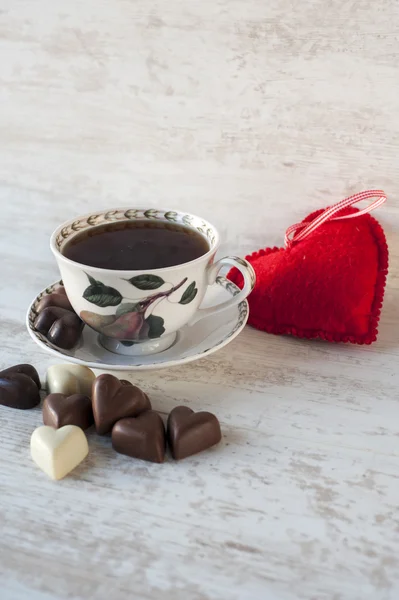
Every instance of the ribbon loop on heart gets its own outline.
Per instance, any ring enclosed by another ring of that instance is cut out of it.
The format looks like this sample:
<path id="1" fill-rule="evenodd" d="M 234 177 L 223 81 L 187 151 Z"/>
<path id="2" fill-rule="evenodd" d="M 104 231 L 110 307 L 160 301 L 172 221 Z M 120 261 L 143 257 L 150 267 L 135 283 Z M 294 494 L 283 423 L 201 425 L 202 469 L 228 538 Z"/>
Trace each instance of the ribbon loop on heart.
<path id="1" fill-rule="evenodd" d="M 368 213 L 385 203 L 387 199 L 385 192 L 381 190 L 367 190 L 351 196 L 335 204 L 328 208 L 320 214 L 313 220 L 307 223 L 298 223 L 291 226 L 287 229 L 285 237 L 285 244 L 288 249 L 295 243 L 300 241 L 309 235 L 325 222 L 331 220 L 340 220 L 344 219 L 355 218 Z M 354 213 L 341 216 L 336 216 L 340 211 L 361 201 L 372 198 L 376 198 L 370 205 Z"/>

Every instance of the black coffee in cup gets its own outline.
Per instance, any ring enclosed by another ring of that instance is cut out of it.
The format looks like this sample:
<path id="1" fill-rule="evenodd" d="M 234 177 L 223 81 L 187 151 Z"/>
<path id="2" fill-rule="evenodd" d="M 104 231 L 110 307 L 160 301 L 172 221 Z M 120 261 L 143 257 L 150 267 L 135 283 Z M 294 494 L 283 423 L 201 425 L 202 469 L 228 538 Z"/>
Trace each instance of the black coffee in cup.
<path id="1" fill-rule="evenodd" d="M 114 270 L 149 270 L 174 266 L 189 262 L 207 253 L 210 248 L 207 240 L 202 235 L 191 228 L 176 224 L 136 220 L 110 223 L 87 229 L 79 233 L 66 243 L 62 253 L 65 257 L 83 265 Z"/>

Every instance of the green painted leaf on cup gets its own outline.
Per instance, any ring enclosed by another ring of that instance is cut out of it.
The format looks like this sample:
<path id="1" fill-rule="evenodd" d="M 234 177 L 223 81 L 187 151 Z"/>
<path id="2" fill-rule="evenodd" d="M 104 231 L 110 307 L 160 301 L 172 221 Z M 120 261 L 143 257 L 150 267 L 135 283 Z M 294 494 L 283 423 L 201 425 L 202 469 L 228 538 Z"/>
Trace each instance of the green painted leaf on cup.
<path id="1" fill-rule="evenodd" d="M 132 312 L 138 312 L 140 309 L 140 303 L 121 303 L 116 310 L 116 316 L 118 317 L 124 314 L 126 314 Z"/>
<path id="2" fill-rule="evenodd" d="M 166 282 L 162 278 L 156 275 L 150 274 L 144 274 L 142 275 L 135 276 L 127 280 L 128 281 L 137 288 L 141 290 L 153 290 L 157 289 L 162 286 Z"/>
<path id="3" fill-rule="evenodd" d="M 96 280 L 88 274 L 86 273 L 87 276 L 89 280 L 90 284 L 94 285 L 97 284 L 97 280 Z"/>
<path id="4" fill-rule="evenodd" d="M 104 215 L 104 219 L 107 220 L 112 220 L 118 212 L 117 210 L 111 210 L 113 211 L 109 211 Z"/>
<path id="5" fill-rule="evenodd" d="M 109 286 L 104 285 L 102 282 L 93 280 L 93 278 L 89 277 L 90 281 L 95 281 L 95 283 L 91 283 L 85 290 L 83 294 L 83 298 L 89 302 L 103 308 L 110 306 L 116 306 L 120 304 L 122 300 L 122 296 L 118 290 Z"/>
<path id="6" fill-rule="evenodd" d="M 193 221 L 193 217 L 189 215 L 184 215 L 182 219 L 182 222 L 187 225 L 191 225 L 192 221 Z"/>
<path id="7" fill-rule="evenodd" d="M 164 217 L 169 221 L 176 222 L 177 220 L 178 215 L 177 212 L 173 211 L 169 211 L 165 213 Z"/>
<path id="8" fill-rule="evenodd" d="M 130 209 L 126 211 L 125 210 L 124 216 L 128 219 L 132 219 L 137 218 L 139 211 L 135 209 Z"/>
<path id="9" fill-rule="evenodd" d="M 153 209 L 149 209 L 144 212 L 144 216 L 149 219 L 153 218 L 157 218 L 158 212 L 158 210 Z"/>
<path id="10" fill-rule="evenodd" d="M 165 332 L 164 323 L 164 319 L 161 317 L 153 315 L 149 315 L 145 320 L 145 321 L 149 327 L 147 335 L 149 339 L 154 339 L 160 337 Z"/>
<path id="11" fill-rule="evenodd" d="M 92 226 L 94 226 L 96 223 L 97 219 L 98 219 L 102 216 L 98 214 L 93 214 L 95 215 L 90 215 L 87 220 L 87 223 Z"/>
<path id="12" fill-rule="evenodd" d="M 198 290 L 196 287 L 196 283 L 194 280 L 187 288 L 184 292 L 179 302 L 179 303 L 184 305 L 188 304 L 193 301 L 196 296 L 198 292 Z"/>

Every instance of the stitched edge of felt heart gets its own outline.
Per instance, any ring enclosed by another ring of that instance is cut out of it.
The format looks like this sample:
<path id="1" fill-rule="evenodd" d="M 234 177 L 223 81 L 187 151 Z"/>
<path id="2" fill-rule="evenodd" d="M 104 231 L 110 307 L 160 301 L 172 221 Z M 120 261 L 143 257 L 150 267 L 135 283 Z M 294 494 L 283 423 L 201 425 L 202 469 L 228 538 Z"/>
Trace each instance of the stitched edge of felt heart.
<path id="1" fill-rule="evenodd" d="M 384 231 L 379 222 L 368 214 L 358 217 L 369 221 L 370 230 L 376 244 L 378 253 L 378 269 L 375 284 L 374 296 L 371 309 L 368 332 L 363 335 L 357 335 L 334 333 L 327 332 L 319 329 L 315 330 L 298 328 L 293 325 L 287 326 L 277 326 L 273 324 L 266 324 L 253 315 L 250 309 L 248 324 L 260 330 L 277 335 L 291 335 L 300 338 L 313 339 L 317 338 L 332 342 L 348 342 L 361 345 L 370 344 L 377 339 L 378 328 L 388 271 L 388 248 Z M 269 247 L 252 253 L 245 258 L 251 263 L 256 259 L 286 249 L 277 247 Z M 240 272 L 236 269 L 232 269 L 228 274 L 227 278 L 241 287 L 240 278 Z M 312 213 L 303 220 L 304 223 L 312 220 L 322 213 L 324 209 Z M 350 212 L 359 212 L 354 207 Z"/>

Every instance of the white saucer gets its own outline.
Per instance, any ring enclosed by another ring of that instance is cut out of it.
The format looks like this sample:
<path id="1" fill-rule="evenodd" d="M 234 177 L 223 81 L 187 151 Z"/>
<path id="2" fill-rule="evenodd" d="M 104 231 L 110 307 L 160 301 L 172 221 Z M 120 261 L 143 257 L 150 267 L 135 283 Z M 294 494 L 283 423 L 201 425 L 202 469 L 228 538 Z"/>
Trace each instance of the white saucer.
<path id="1" fill-rule="evenodd" d="M 28 310 L 26 321 L 28 330 L 31 336 L 38 345 L 60 359 L 94 368 L 105 370 L 138 371 L 159 369 L 188 363 L 211 354 L 224 347 L 238 335 L 244 327 L 248 319 L 249 309 L 247 301 L 243 301 L 237 306 L 208 317 L 202 319 L 194 325 L 182 328 L 178 333 L 176 341 L 171 347 L 162 352 L 148 356 L 124 356 L 110 352 L 98 343 L 98 333 L 85 325 L 80 345 L 71 351 L 58 348 L 49 343 L 45 337 L 34 329 L 33 323 L 37 315 L 36 308 L 39 301 L 45 296 L 53 292 L 62 282 L 57 282 L 41 292 L 34 300 Z M 216 283 L 209 287 L 201 308 L 213 306 L 225 301 L 240 291 L 236 285 L 223 277 L 218 277 Z"/>

